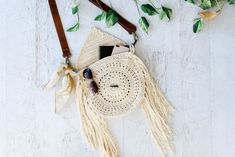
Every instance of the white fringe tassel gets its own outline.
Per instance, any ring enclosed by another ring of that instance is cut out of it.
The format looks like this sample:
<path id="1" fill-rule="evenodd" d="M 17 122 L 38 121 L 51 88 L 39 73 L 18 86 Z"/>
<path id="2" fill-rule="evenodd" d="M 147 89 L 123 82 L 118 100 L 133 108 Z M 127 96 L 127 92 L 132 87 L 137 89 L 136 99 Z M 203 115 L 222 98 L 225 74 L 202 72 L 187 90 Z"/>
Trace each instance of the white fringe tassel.
<path id="1" fill-rule="evenodd" d="M 143 72 L 145 80 L 145 91 L 143 100 L 141 104 L 146 116 L 147 122 L 148 120 L 149 127 L 154 139 L 158 146 L 163 156 L 166 157 L 169 149 L 173 151 L 173 146 L 171 142 L 172 134 L 172 130 L 169 124 L 170 112 L 174 110 L 166 99 L 159 86 L 158 86 L 150 75 L 147 68 L 143 63 L 138 57 L 134 56 L 132 61 L 138 62 Z M 117 157 L 119 156 L 116 145 L 113 140 L 104 117 L 98 115 L 89 108 L 87 102 L 87 94 L 88 90 L 85 83 L 83 83 L 78 77 L 77 90 L 76 88 L 78 101 L 81 117 L 84 132 L 88 141 L 94 148 L 98 148 L 102 150 L 105 157 Z"/>
<path id="2" fill-rule="evenodd" d="M 94 148 L 99 148 L 104 153 L 104 157 L 118 157 L 118 153 L 116 144 L 115 144 L 111 135 L 104 117 L 98 115 L 89 108 L 87 102 L 86 95 L 88 88 L 87 90 L 86 84 L 80 82 L 83 81 L 78 79 L 80 81 L 77 83 L 77 87 L 76 90 L 80 112 L 81 119 L 84 133 L 87 139 L 89 144 Z"/>
<path id="3" fill-rule="evenodd" d="M 169 124 L 170 114 L 170 112 L 174 110 L 173 109 L 169 102 L 166 99 L 160 88 L 155 82 L 153 78 L 150 75 L 147 69 L 143 63 L 140 63 L 141 67 L 142 67 L 145 78 L 145 91 L 144 98 L 142 104 L 141 104 L 146 116 L 147 122 L 148 120 L 149 127 L 154 139 L 158 146 L 163 156 L 165 157 L 167 156 L 167 152 L 169 149 L 173 151 L 174 150 L 173 146 L 171 142 L 172 134 L 172 129 Z"/>

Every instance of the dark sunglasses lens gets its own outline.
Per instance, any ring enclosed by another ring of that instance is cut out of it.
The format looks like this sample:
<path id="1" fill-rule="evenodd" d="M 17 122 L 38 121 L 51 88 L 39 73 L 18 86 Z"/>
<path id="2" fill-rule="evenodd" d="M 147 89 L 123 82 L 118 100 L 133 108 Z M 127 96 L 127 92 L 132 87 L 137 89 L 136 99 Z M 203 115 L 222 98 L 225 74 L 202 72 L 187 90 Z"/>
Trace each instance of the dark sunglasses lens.
<path id="1" fill-rule="evenodd" d="M 90 84 L 90 88 L 93 93 L 97 93 L 98 91 L 98 87 L 95 81 L 92 81 Z"/>
<path id="2" fill-rule="evenodd" d="M 83 77 L 87 79 L 92 79 L 93 77 L 91 69 L 87 68 L 85 69 L 84 69 L 83 73 Z"/>

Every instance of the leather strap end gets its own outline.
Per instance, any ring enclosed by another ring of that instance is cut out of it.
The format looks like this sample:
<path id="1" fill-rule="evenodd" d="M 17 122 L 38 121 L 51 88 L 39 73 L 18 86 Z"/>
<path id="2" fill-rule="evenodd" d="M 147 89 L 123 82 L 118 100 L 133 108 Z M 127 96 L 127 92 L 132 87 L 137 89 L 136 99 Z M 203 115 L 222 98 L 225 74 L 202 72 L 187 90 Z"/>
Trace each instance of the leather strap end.
<path id="1" fill-rule="evenodd" d="M 59 40 L 62 50 L 64 59 L 65 58 L 69 58 L 71 55 L 70 51 L 66 38 L 62 23 L 59 15 L 58 9 L 56 3 L 56 1 L 54 0 L 48 0 L 51 12 L 55 26 Z"/>

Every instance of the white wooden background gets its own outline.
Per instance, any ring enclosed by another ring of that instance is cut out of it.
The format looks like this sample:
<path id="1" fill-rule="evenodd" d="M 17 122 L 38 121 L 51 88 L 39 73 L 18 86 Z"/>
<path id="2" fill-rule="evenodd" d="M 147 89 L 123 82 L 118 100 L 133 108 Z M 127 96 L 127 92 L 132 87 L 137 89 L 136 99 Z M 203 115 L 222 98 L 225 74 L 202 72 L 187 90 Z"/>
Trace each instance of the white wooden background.
<path id="1" fill-rule="evenodd" d="M 174 1 L 166 0 L 161 2 L 174 9 L 172 22 L 161 22 L 157 16 L 149 18 L 151 25 L 149 36 L 138 29 L 140 40 L 137 46 L 138 54 L 144 61 L 176 109 L 172 122 L 175 133 L 174 141 L 176 152 L 172 157 L 235 157 L 235 98 L 234 94 L 235 86 L 235 6 L 226 5 L 221 15 L 213 21 L 206 24 L 202 33 L 192 34 L 192 21 L 199 9 L 181 0 Z M 54 91 L 47 93 L 43 92 L 41 87 L 48 81 L 53 71 L 61 62 L 61 51 L 48 5 L 47 0 L 0 0 L 0 157 L 99 157 L 100 155 L 88 146 L 81 130 L 80 118 L 75 104 L 72 100 L 60 114 L 53 113 Z M 160 157 L 159 152 L 156 148 L 148 130 L 141 109 L 138 109 L 131 114 L 124 118 L 111 120 L 110 123 L 113 134 L 119 145 L 121 157 Z M 128 42 L 133 39 L 118 25 L 107 30 L 104 23 L 92 21 L 100 11 L 88 2 L 84 0 L 81 3 L 80 17 L 81 23 L 81 29 L 75 33 L 66 33 L 73 55 L 74 64 L 83 43 L 91 27 L 96 26 L 113 34 Z M 138 14 L 133 0 L 111 0 L 115 9 L 136 25 L 138 20 Z M 76 17 L 72 16 L 70 9 L 73 0 L 57 0 L 64 27 L 67 28 L 76 22 Z"/>

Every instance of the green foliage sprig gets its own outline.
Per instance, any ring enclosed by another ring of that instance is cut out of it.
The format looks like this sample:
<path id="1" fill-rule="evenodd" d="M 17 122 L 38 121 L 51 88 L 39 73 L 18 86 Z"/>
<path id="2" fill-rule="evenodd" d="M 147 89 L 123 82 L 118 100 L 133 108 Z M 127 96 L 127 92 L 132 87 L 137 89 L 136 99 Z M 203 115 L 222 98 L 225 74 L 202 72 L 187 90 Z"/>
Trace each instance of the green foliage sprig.
<path id="1" fill-rule="evenodd" d="M 139 22 L 140 27 L 141 27 L 144 32 L 148 33 L 148 29 L 150 24 L 149 23 L 145 16 L 141 16 L 140 10 L 139 7 L 141 8 L 141 11 L 149 16 L 159 15 L 159 18 L 162 20 L 166 18 L 169 21 L 171 18 L 172 13 L 172 9 L 166 7 L 162 5 L 160 6 L 162 7 L 156 7 L 152 1 L 153 0 L 148 0 L 149 3 L 142 4 L 140 5 L 137 0 L 134 0 L 135 3 L 140 17 Z"/>
<path id="2" fill-rule="evenodd" d="M 203 28 L 204 24 L 204 21 L 208 21 L 212 20 L 220 14 L 225 3 L 228 2 L 230 5 L 235 4 L 235 0 L 184 0 L 199 7 L 204 11 L 198 12 L 199 17 L 195 18 L 193 22 L 193 32 L 196 33 L 200 32 Z"/>
<path id="3" fill-rule="evenodd" d="M 79 16 L 79 10 L 80 4 L 79 4 L 75 2 L 74 3 L 72 6 L 71 10 L 72 14 L 77 16 L 77 22 L 75 23 L 76 24 L 71 27 L 67 29 L 67 32 L 73 32 L 77 31 L 80 27 Z"/>
<path id="4" fill-rule="evenodd" d="M 163 20 L 165 18 L 167 18 L 169 20 L 171 19 L 172 11 L 173 10 L 164 6 L 159 7 L 161 8 L 157 8 L 153 5 L 149 4 L 143 4 L 142 3 L 141 8 L 142 11 L 150 16 L 156 15 L 158 14 L 160 19 Z"/>
<path id="5" fill-rule="evenodd" d="M 108 10 L 110 11 L 104 12 L 104 11 L 100 14 L 96 16 L 94 20 L 97 21 L 103 21 L 101 20 L 105 19 L 107 27 L 110 27 L 114 25 L 118 22 L 119 18 L 118 14 L 112 9 Z"/>
<path id="6" fill-rule="evenodd" d="M 149 3 L 141 4 L 138 3 L 138 0 L 133 0 L 135 3 L 140 17 L 138 21 L 138 22 L 140 26 L 144 32 L 148 33 L 149 27 L 150 25 L 146 17 L 141 14 L 141 11 L 149 16 L 159 15 L 159 17 L 161 20 L 166 19 L 170 20 L 171 18 L 172 13 L 172 9 L 168 8 L 164 6 L 156 7 L 152 1 L 153 0 L 148 0 Z M 104 11 L 95 17 L 94 21 L 101 21 L 105 19 L 107 27 L 109 27 L 113 26 L 118 22 L 119 18 L 117 13 L 112 9 L 111 8 L 108 12 L 104 12 Z"/>

